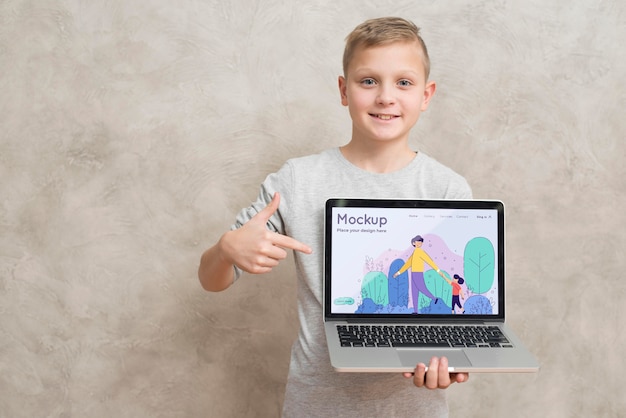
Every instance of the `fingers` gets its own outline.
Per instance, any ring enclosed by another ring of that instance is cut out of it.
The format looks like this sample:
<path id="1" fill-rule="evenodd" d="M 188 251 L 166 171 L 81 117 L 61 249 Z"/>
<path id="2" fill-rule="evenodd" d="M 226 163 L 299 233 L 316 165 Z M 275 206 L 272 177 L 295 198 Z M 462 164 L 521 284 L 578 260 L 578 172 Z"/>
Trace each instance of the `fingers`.
<path id="1" fill-rule="evenodd" d="M 451 379 L 454 381 L 452 382 L 462 383 L 466 382 L 469 378 L 469 374 L 467 373 L 454 373 L 452 374 L 451 375 Z"/>
<path id="2" fill-rule="evenodd" d="M 423 387 L 425 385 L 426 381 L 426 365 L 422 363 L 419 363 L 416 367 L 414 375 L 414 382 L 415 386 L 419 387 Z"/>
<path id="3" fill-rule="evenodd" d="M 447 388 L 450 384 L 450 379 L 448 369 L 448 361 L 444 356 L 440 359 L 436 357 L 433 357 L 430 362 L 428 367 L 428 371 L 425 376 L 424 381 L 424 386 L 430 389 L 443 388 Z"/>
<path id="4" fill-rule="evenodd" d="M 312 250 L 309 246 L 286 235 L 276 234 L 274 238 L 274 242 L 273 242 L 275 246 L 280 247 L 284 249 L 290 249 L 301 252 L 307 254 L 311 254 Z"/>
<path id="5" fill-rule="evenodd" d="M 450 374 L 448 368 L 448 360 L 446 357 L 442 357 L 439 361 L 439 365 L 433 365 L 433 367 L 438 366 L 438 375 L 435 380 L 437 383 L 437 387 L 442 388 L 446 388 L 451 385 Z"/>
<path id="6" fill-rule="evenodd" d="M 308 254 L 312 254 L 312 248 L 288 236 L 271 231 L 267 226 L 267 222 L 277 212 L 280 202 L 280 193 L 275 193 L 271 201 L 252 218 L 240 228 L 226 233 L 221 240 L 225 259 L 247 272 L 255 274 L 261 274 L 269 272 L 287 257 L 287 250 L 293 250 Z"/>
<path id="7" fill-rule="evenodd" d="M 272 234 L 272 238 L 271 243 L 275 246 L 285 249 L 290 249 L 308 254 L 312 253 L 312 249 L 308 246 L 290 237 L 279 234 Z M 280 194 L 276 192 L 269 204 L 255 215 L 253 219 L 260 222 L 265 225 L 271 217 L 277 211 L 280 204 Z M 281 254 L 277 254 L 279 259 L 286 258 Z M 274 256 L 271 254 L 266 254 L 270 257 Z"/>
<path id="8" fill-rule="evenodd" d="M 273 197 L 269 204 L 259 212 L 254 217 L 264 224 L 265 224 L 278 209 L 280 202 L 280 195 L 277 191 Z"/>
<path id="9" fill-rule="evenodd" d="M 249 272 L 255 274 L 269 273 L 275 267 L 283 260 L 287 257 L 287 251 L 275 243 L 281 240 L 282 235 L 269 231 L 265 230 L 264 233 L 265 238 L 260 238 L 256 245 L 250 246 L 249 253 L 246 257 L 241 257 L 240 261 L 241 263 L 240 267 Z M 241 255 L 246 255 L 244 251 Z"/>
<path id="10" fill-rule="evenodd" d="M 420 387 L 425 387 L 429 389 L 443 389 L 448 388 L 454 382 L 462 383 L 468 380 L 469 376 L 467 373 L 449 373 L 449 365 L 448 360 L 445 356 L 440 358 L 434 357 L 429 362 L 428 370 L 422 362 L 416 366 L 413 378 L 415 386 Z"/>

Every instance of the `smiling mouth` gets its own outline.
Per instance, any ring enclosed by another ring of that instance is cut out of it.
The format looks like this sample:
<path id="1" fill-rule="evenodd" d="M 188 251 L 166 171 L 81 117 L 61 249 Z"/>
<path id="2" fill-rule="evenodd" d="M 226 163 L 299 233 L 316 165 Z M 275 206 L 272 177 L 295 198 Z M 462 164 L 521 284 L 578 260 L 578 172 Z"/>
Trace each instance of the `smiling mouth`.
<path id="1" fill-rule="evenodd" d="M 383 120 L 390 120 L 397 117 L 398 116 L 386 114 L 370 114 L 370 116 Z"/>

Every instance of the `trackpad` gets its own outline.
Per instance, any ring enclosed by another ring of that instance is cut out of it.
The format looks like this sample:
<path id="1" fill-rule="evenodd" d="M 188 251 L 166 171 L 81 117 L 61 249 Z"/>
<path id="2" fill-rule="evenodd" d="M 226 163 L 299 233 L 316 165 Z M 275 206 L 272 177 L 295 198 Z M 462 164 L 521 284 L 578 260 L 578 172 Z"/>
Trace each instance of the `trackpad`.
<path id="1" fill-rule="evenodd" d="M 448 359 L 449 367 L 458 368 L 471 366 L 471 363 L 462 350 L 435 350 L 413 349 L 398 349 L 397 353 L 403 366 L 412 367 L 414 368 L 417 364 L 422 363 L 428 366 L 432 357 L 441 357 L 445 356 Z"/>

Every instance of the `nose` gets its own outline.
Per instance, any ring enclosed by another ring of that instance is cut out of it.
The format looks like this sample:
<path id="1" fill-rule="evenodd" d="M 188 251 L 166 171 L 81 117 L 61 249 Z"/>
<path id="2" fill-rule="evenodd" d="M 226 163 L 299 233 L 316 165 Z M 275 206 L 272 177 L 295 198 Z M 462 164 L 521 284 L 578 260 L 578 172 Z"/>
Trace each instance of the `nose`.
<path id="1" fill-rule="evenodd" d="M 381 84 L 378 92 L 377 99 L 377 103 L 383 105 L 390 105 L 395 103 L 395 99 L 393 86 L 386 84 Z"/>

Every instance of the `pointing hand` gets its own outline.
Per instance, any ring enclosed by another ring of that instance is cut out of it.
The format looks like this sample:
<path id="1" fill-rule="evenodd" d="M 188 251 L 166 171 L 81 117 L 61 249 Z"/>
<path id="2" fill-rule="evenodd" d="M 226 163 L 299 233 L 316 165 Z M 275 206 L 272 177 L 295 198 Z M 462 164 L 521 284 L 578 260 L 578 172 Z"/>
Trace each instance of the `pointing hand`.
<path id="1" fill-rule="evenodd" d="M 269 272 L 287 257 L 287 253 L 289 249 L 307 254 L 312 253 L 312 248 L 288 236 L 268 230 L 266 224 L 279 207 L 280 199 L 280 194 L 276 192 L 271 202 L 239 229 L 226 233 L 222 238 L 221 243 L 224 253 L 228 258 L 230 263 L 249 273 L 258 274 Z"/>

